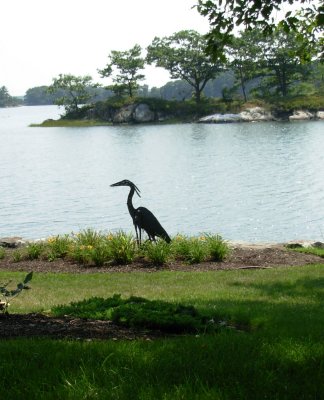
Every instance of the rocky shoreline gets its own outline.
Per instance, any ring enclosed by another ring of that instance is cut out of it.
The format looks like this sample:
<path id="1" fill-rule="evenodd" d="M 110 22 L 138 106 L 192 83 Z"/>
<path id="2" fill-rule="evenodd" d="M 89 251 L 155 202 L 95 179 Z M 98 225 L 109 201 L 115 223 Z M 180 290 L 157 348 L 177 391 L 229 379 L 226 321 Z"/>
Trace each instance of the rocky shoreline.
<path id="1" fill-rule="evenodd" d="M 221 123 L 244 122 L 249 122 L 272 121 L 299 121 L 320 120 L 324 120 L 324 111 L 318 111 L 314 113 L 307 110 L 295 110 L 292 115 L 288 115 L 284 118 L 280 118 L 276 116 L 271 112 L 261 107 L 253 107 L 236 114 L 220 114 L 218 113 L 200 118 L 198 121 L 200 123 Z"/>
<path id="2" fill-rule="evenodd" d="M 168 121 L 181 120 L 181 114 L 176 111 L 157 110 L 144 103 L 139 102 L 122 106 L 118 108 L 108 107 L 100 109 L 92 109 L 88 111 L 86 118 L 90 120 L 99 120 L 115 124 L 161 123 L 167 123 Z M 324 120 L 324 111 L 320 111 L 312 112 L 308 110 L 296 110 L 291 113 L 282 111 L 272 112 L 263 107 L 250 107 L 238 113 L 217 113 L 192 120 L 191 122 L 206 123 L 222 123 L 245 122 L 276 121 L 297 121 Z"/>

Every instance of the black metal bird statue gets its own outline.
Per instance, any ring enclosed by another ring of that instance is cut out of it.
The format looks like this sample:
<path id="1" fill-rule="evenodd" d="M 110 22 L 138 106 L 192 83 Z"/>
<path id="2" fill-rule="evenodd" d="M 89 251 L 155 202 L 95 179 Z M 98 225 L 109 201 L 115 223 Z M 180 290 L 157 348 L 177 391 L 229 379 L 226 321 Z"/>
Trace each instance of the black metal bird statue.
<path id="1" fill-rule="evenodd" d="M 122 180 L 122 181 L 109 185 L 113 187 L 118 186 L 126 186 L 130 187 L 130 191 L 128 195 L 127 202 L 128 209 L 134 223 L 137 241 L 140 246 L 141 242 L 141 233 L 142 229 L 146 232 L 148 236 L 150 241 L 155 241 L 155 237 L 157 236 L 163 239 L 168 243 L 170 243 L 171 239 L 165 230 L 151 211 L 144 207 L 134 208 L 132 201 L 133 196 L 136 190 L 137 195 L 140 197 L 140 191 L 134 183 L 128 180 Z"/>

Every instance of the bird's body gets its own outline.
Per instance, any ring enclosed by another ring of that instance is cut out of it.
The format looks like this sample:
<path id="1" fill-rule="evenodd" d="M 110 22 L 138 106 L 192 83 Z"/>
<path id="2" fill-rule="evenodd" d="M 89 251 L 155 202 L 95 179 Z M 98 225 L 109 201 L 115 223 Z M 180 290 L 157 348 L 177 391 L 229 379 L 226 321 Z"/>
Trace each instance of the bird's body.
<path id="1" fill-rule="evenodd" d="M 144 207 L 134 208 L 132 201 L 135 191 L 140 197 L 139 190 L 135 184 L 128 180 L 124 180 L 111 185 L 112 186 L 126 186 L 130 187 L 130 191 L 128 195 L 127 202 L 128 209 L 133 221 L 135 229 L 137 240 L 140 245 L 141 241 L 141 234 L 143 229 L 146 233 L 151 241 L 155 241 L 155 237 L 157 236 L 163 239 L 168 243 L 172 242 L 171 241 L 170 237 L 154 215 L 151 211 Z"/>

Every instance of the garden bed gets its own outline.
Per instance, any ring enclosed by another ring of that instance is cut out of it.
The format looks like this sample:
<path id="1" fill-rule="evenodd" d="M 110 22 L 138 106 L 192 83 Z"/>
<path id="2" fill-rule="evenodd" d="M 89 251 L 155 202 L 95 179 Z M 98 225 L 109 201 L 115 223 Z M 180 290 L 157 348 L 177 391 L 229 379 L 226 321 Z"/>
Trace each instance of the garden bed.
<path id="1" fill-rule="evenodd" d="M 224 261 L 216 262 L 205 261 L 200 263 L 189 264 L 181 261 L 173 261 L 161 266 L 156 266 L 149 262 L 143 259 L 139 259 L 129 264 L 123 265 L 119 265 L 111 263 L 100 267 L 79 264 L 63 259 L 57 259 L 53 261 L 49 261 L 41 259 L 29 260 L 22 260 L 15 263 L 10 255 L 16 250 L 6 249 L 6 256 L 0 260 L 0 270 L 20 271 L 31 272 L 29 271 L 40 272 L 90 273 L 99 272 L 105 273 L 114 272 L 152 272 L 164 270 L 175 271 L 192 271 L 225 270 L 238 269 L 279 267 L 292 266 L 298 266 L 310 264 L 324 264 L 324 259 L 316 255 L 300 253 L 287 249 L 281 245 L 262 246 L 250 245 L 232 247 L 230 254 L 226 257 Z"/>

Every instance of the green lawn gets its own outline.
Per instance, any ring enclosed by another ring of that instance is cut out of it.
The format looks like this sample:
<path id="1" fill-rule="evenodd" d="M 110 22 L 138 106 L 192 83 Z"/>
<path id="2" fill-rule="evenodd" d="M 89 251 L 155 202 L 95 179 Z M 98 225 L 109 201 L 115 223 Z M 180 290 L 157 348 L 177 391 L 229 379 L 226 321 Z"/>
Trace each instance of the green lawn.
<path id="1" fill-rule="evenodd" d="M 125 298 L 132 295 L 193 305 L 202 310 L 214 310 L 221 320 L 248 323 L 252 330 L 243 332 L 232 329 L 225 329 L 214 335 L 184 336 L 153 341 L 71 341 L 65 340 L 21 339 L 0 341 L 1 364 L 0 369 L 0 398 L 11 399 L 114 399 L 298 399 L 323 399 L 324 394 L 324 265 L 258 270 L 219 271 L 213 272 L 180 272 L 89 274 L 34 274 L 30 291 L 26 291 L 12 301 L 10 312 L 24 312 L 49 310 L 52 306 L 95 296 L 109 297 L 118 292 Z M 0 283 L 10 278 L 18 282 L 26 274 L 0 272 Z"/>

